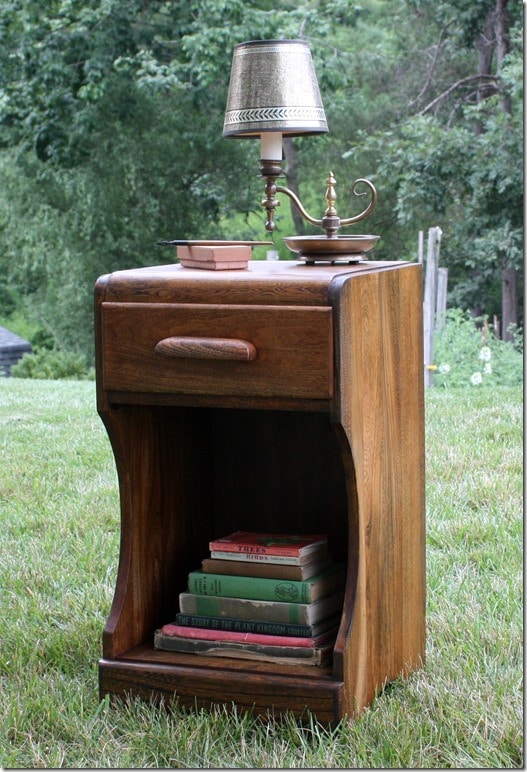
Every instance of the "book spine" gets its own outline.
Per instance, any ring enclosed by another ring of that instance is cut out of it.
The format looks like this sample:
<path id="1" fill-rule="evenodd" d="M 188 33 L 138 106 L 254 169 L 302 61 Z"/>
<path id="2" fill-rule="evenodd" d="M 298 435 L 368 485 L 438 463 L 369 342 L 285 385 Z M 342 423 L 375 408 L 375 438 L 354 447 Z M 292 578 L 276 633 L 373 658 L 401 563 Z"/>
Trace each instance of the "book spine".
<path id="1" fill-rule="evenodd" d="M 209 548 L 211 551 L 219 550 L 232 553 L 270 555 L 285 557 L 298 557 L 302 554 L 298 547 L 280 547 L 276 546 L 270 547 L 242 543 L 223 541 L 209 542 Z"/>
<path id="2" fill-rule="evenodd" d="M 216 630 L 212 630 L 205 628 L 188 627 L 183 625 L 171 624 L 167 624 L 162 627 L 161 632 L 164 636 L 175 636 L 185 638 L 212 641 L 228 641 L 240 643 L 249 643 L 278 646 L 293 646 L 309 648 L 314 648 L 316 642 L 311 638 L 306 638 L 264 634 L 245 632 L 239 632 Z"/>
<path id="3" fill-rule="evenodd" d="M 154 641 L 154 646 L 159 649 L 184 653 L 192 653 L 207 656 L 217 656 L 238 657 L 260 661 L 268 659 L 272 661 L 282 661 L 289 664 L 304 664 L 321 665 L 328 659 L 332 650 L 332 645 L 319 648 L 314 648 L 290 646 L 272 646 L 257 644 L 238 643 L 226 641 L 210 641 L 177 637 L 178 636 L 164 636 L 159 629 L 155 634 Z"/>
<path id="4" fill-rule="evenodd" d="M 209 541 L 209 549 L 238 553 L 299 557 L 306 551 L 316 549 L 327 543 L 327 537 L 323 535 L 312 535 L 300 537 L 295 535 L 275 534 L 260 534 L 243 531 L 239 531 L 226 537 Z"/>
<path id="5" fill-rule="evenodd" d="M 248 620 L 218 617 L 211 617 L 188 614 L 180 612 L 176 614 L 176 622 L 180 625 L 205 628 L 216 631 L 246 632 L 270 635 L 283 636 L 292 636 L 306 638 L 313 637 L 314 633 L 313 627 L 309 625 L 296 625 L 255 620 Z"/>
<path id="6" fill-rule="evenodd" d="M 219 574 L 210 574 L 199 571 L 189 573 L 188 582 L 188 588 L 190 592 L 203 595 L 223 596 L 244 598 L 254 600 L 274 600 L 293 603 L 309 603 L 312 599 L 312 581 L 298 581 Z"/>
<path id="7" fill-rule="evenodd" d="M 215 573 L 250 576 L 292 580 L 306 580 L 330 568 L 331 563 L 328 557 L 304 565 L 272 564 L 268 562 L 255 562 L 205 558 L 202 562 L 201 569 L 207 573 Z"/>
<path id="8" fill-rule="evenodd" d="M 258 620 L 262 619 L 271 622 L 289 623 L 306 625 L 310 623 L 310 604 L 300 604 L 269 601 L 253 601 L 244 599 L 215 596 L 205 596 L 192 593 L 181 593 L 179 597 L 180 612 L 197 615 Z"/>
<path id="9" fill-rule="evenodd" d="M 213 549 L 211 552 L 211 558 L 216 559 L 222 559 L 252 562 L 266 562 L 272 564 L 297 565 L 301 565 L 301 561 L 300 557 L 278 555 L 235 552 L 227 551 L 223 549 Z"/>

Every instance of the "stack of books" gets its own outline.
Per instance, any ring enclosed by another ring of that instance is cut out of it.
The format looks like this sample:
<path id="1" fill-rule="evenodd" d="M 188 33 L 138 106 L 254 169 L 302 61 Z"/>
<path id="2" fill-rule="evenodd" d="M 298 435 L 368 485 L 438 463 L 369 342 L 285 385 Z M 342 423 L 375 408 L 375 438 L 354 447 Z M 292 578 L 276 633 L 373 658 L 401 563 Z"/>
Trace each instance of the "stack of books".
<path id="1" fill-rule="evenodd" d="M 330 658 L 341 617 L 346 566 L 331 560 L 326 535 L 266 534 L 239 531 L 209 543 L 210 555 L 202 561 L 201 569 L 189 573 L 188 590 L 179 595 L 179 612 L 173 622 L 156 631 L 154 642 L 156 648 L 180 652 L 297 664 L 325 665 Z"/>

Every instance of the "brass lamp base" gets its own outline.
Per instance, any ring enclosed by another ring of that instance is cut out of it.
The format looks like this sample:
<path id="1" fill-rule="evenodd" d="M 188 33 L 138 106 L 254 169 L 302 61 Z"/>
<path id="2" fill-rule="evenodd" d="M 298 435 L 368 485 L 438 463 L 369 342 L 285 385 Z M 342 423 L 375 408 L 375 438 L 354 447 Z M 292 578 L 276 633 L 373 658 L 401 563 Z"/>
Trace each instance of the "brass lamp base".
<path id="1" fill-rule="evenodd" d="M 361 261 L 367 253 L 373 249 L 380 237 L 373 235 L 345 235 L 332 237 L 320 236 L 304 236 L 284 237 L 283 241 L 290 250 L 298 255 L 298 259 L 305 260 L 307 264 L 313 264 L 317 262 L 327 262 L 334 263 L 340 261 L 349 263 Z"/>
<path id="2" fill-rule="evenodd" d="M 289 249 L 297 254 L 308 263 L 321 262 L 335 262 L 340 259 L 349 262 L 357 262 L 362 256 L 373 248 L 379 237 L 370 235 L 348 236 L 337 236 L 341 226 L 347 226 L 358 222 L 369 216 L 375 207 L 377 199 L 377 191 L 370 181 L 362 178 L 355 181 L 352 186 L 352 190 L 355 195 L 361 196 L 365 193 L 358 190 L 359 184 L 368 188 L 371 196 L 370 204 L 358 215 L 343 219 L 339 217 L 335 205 L 337 197 L 335 192 L 336 180 L 331 170 L 326 180 L 327 185 L 325 198 L 327 206 L 323 217 L 319 219 L 315 218 L 308 213 L 296 194 L 287 187 L 276 185 L 276 181 L 281 173 L 281 162 L 260 160 L 260 172 L 266 180 L 266 198 L 261 202 L 267 212 L 266 230 L 271 232 L 275 230 L 274 213 L 280 202 L 275 197 L 277 193 L 287 194 L 303 218 L 311 224 L 323 228 L 325 235 L 320 237 L 304 236 L 287 237 L 283 239 Z"/>

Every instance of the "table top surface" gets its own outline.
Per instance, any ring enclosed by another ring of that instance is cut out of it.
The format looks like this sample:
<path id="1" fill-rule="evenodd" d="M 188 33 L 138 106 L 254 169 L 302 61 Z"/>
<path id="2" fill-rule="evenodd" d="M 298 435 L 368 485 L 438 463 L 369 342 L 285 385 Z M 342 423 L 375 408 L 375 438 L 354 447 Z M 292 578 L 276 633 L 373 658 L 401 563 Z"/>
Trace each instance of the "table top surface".
<path id="1" fill-rule="evenodd" d="M 199 302 L 276 304 L 327 305 L 330 288 L 336 279 L 350 279 L 361 275 L 418 264 L 402 261 L 365 261 L 353 263 L 321 264 L 309 265 L 299 261 L 249 261 L 247 269 L 233 270 L 211 270 L 187 268 L 177 264 L 162 265 L 117 271 L 101 277 L 96 284 L 104 302 L 195 303 Z"/>

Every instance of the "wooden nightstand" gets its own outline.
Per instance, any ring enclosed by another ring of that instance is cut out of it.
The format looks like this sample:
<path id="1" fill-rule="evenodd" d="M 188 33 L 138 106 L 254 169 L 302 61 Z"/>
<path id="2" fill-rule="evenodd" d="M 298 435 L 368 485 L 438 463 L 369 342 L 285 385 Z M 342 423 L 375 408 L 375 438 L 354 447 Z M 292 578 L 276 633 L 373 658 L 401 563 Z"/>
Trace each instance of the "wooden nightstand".
<path id="1" fill-rule="evenodd" d="M 235 703 L 258 713 L 311 710 L 319 720 L 331 722 L 358 715 L 385 683 L 422 665 L 425 641 L 425 557 L 422 275 L 418 264 L 391 262 L 327 266 L 274 262 L 250 262 L 248 270 L 218 272 L 189 269 L 174 265 L 117 272 L 100 278 L 96 286 L 97 407 L 110 437 L 119 477 L 121 505 L 121 549 L 115 597 L 104 633 L 103 656 L 99 665 L 101 694 L 178 697 L 183 706 Z M 331 666 L 316 668 L 164 652 L 153 648 L 154 629 L 174 618 L 179 592 L 186 589 L 187 576 L 208 553 L 208 541 L 236 530 L 327 533 L 335 558 L 347 562 L 347 582 L 342 617 Z"/>

